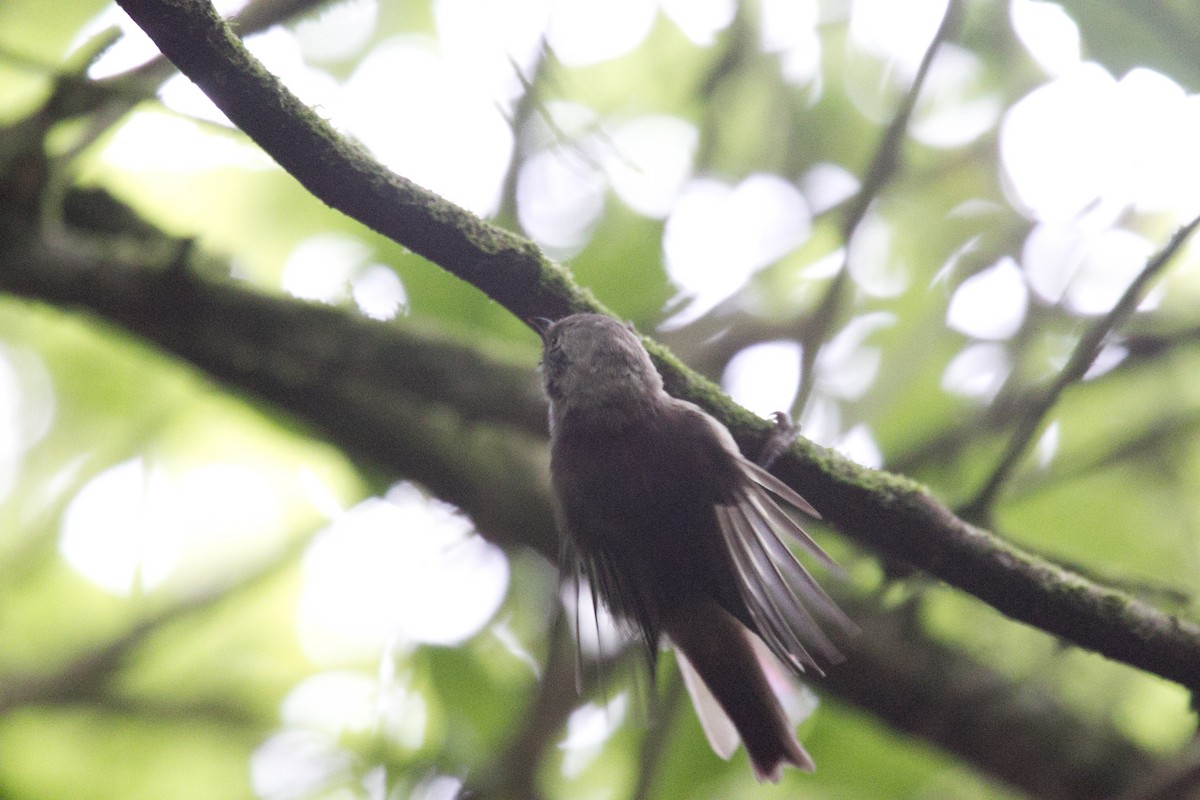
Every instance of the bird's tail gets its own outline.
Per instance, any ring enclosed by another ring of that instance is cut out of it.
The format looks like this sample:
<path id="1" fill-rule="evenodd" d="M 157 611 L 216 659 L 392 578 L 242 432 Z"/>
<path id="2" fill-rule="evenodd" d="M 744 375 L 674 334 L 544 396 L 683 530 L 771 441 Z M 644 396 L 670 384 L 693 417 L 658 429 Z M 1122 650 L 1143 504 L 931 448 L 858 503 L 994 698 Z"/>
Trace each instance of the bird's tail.
<path id="1" fill-rule="evenodd" d="M 794 730 L 769 684 L 751 641 L 752 634 L 726 610 L 711 600 L 706 601 L 664 621 L 664 629 L 681 655 L 680 666 L 698 715 L 714 750 L 726 759 L 736 747 L 736 739 L 731 737 L 730 724 L 746 747 L 758 781 L 777 782 L 786 763 L 811 772 L 814 768 L 813 761 L 796 738 Z"/>

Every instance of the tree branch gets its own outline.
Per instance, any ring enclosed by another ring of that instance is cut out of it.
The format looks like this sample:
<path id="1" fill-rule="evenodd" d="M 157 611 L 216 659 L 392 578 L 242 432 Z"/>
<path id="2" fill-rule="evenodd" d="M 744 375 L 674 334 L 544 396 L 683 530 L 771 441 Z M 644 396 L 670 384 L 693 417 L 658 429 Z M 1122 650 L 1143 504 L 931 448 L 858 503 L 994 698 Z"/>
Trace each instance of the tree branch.
<path id="1" fill-rule="evenodd" d="M 1109 797 L 1165 765 L 1131 743 L 1118 732 L 1078 717 L 1034 679 L 1016 682 L 955 649 L 928 639 L 921 633 L 911 606 L 886 611 L 870 603 L 849 601 L 839 596 L 839 601 L 864 629 L 846 648 L 847 660 L 819 682 L 843 699 L 867 709 L 894 728 L 928 741 L 1041 800 Z"/>
<path id="2" fill-rule="evenodd" d="M 1113 308 L 1093 325 L 1078 342 L 1066 364 L 1040 398 L 1028 405 L 1018 421 L 1003 455 L 992 472 L 974 497 L 961 512 L 967 518 L 988 521 L 991 507 L 1001 489 L 1041 428 L 1047 415 L 1068 386 L 1082 380 L 1100 352 L 1107 337 L 1133 313 L 1151 283 L 1162 271 L 1200 223 L 1199 216 L 1179 229 L 1161 250 L 1149 259 L 1145 267 L 1130 284 Z"/>
<path id="3" fill-rule="evenodd" d="M 546 482 L 544 440 L 529 437 L 527 426 L 545 412 L 530 368 L 496 362 L 468 348 L 395 325 L 386 325 L 340 311 L 285 298 L 269 298 L 233 284 L 207 282 L 176 273 L 64 257 L 28 235 L 16 249 L 13 236 L 0 236 L 0 289 L 64 305 L 82 307 L 195 364 L 237 389 L 267 400 L 309 424 L 365 465 L 421 482 L 468 513 L 484 535 L 501 544 L 533 547 L 552 560 L 557 550 Z M 965 655 L 926 640 L 917 627 L 865 603 L 838 598 L 867 631 L 847 644 L 849 661 L 829 674 L 827 688 L 891 724 L 958 754 L 1013 785 L 1037 790 L 1041 797 L 1090 798 L 1083 788 L 1102 778 L 1119 787 L 1156 762 L 1112 731 L 1076 717 L 1050 696 L 1038 694 L 995 673 Z M 89 676 L 103 675 L 105 685 L 146 631 L 79 661 Z M 17 697 L 0 698 L 0 708 L 27 702 L 85 701 L 59 693 L 81 682 L 64 672 Z M 511 757 L 519 760 L 522 780 L 531 780 L 530 749 L 548 741 L 545 727 L 532 717 L 515 741 Z M 564 700 L 561 671 L 548 666 L 543 702 L 559 716 L 569 711 L 573 698 Z M 991 719 L 1005 731 L 1006 751 L 1021 756 L 1007 761 L 994 750 Z M 440 363 L 447 374 L 471 370 L 464 380 L 426 374 Z M 480 401 L 478 386 L 490 386 L 492 403 Z M 485 779 L 481 790 L 505 792 Z M 33 686 L 25 681 L 11 681 L 8 687 Z M 937 544 L 940 530 L 925 531 Z M 570 668 L 564 668 L 570 696 Z M 97 687 L 96 677 L 82 682 Z"/>
<path id="4" fill-rule="evenodd" d="M 269 562 L 227 585 L 210 589 L 201 594 L 154 611 L 115 637 L 81 653 L 54 669 L 0 676 L 0 717 L 18 708 L 35 705 L 52 705 L 108 703 L 115 708 L 132 707 L 144 702 L 152 706 L 156 703 L 126 696 L 116 688 L 116 678 L 139 648 L 155 635 L 178 621 L 200 614 L 237 595 L 260 586 L 267 580 L 278 575 L 282 568 L 293 563 L 304 546 L 303 542 L 285 549 Z M 178 704 L 178 710 L 202 711 L 206 715 L 230 715 L 241 723 L 248 721 L 248 716 L 221 704 Z"/>
<path id="5" fill-rule="evenodd" d="M 588 293 L 575 286 L 564 269 L 544 257 L 532 242 L 484 221 L 427 190 L 379 165 L 359 144 L 342 135 L 296 97 L 252 57 L 207 0 L 122 0 L 120 5 L 151 37 L 166 56 L 205 93 L 233 122 L 317 198 L 373 230 L 405 246 L 480 289 L 524 320 L 536 315 L 556 318 L 575 311 L 604 311 L 603 307 Z"/>
<path id="6" fill-rule="evenodd" d="M 964 9 L 962 0 L 949 0 L 938 29 L 924 52 L 913 81 L 882 137 L 860 187 L 846 211 L 841 230 L 842 240 L 848 248 L 856 230 L 865 217 L 872 204 L 899 168 L 899 153 L 918 99 L 938 50 L 957 30 Z M 815 384 L 815 369 L 819 352 L 829 337 L 835 323 L 841 317 L 851 279 L 848 264 L 844 263 L 806 322 L 801 363 L 800 387 L 792 409 L 792 415 L 799 419 Z"/>
<path id="7" fill-rule="evenodd" d="M 330 308 L 282 297 L 269 297 L 233 284 L 202 281 L 183 269 L 156 269 L 95 260 L 37 239 L 32 220 L 9 218 L 15 230 L 0 222 L 0 287 L 9 292 L 86 309 L 187 360 L 214 377 L 304 420 L 363 463 L 387 466 L 417 480 L 452 503 L 478 509 L 476 524 L 496 542 L 505 543 L 503 531 L 522 530 L 521 542 L 554 554 L 556 538 L 548 501 L 545 411 L 536 376 L 487 357 L 479 350 L 433 333 L 379 324 Z M 151 250 L 178 249 L 185 244 L 162 237 Z M 509 426 L 521 435 L 507 436 L 494 425 Z"/>
<path id="8" fill-rule="evenodd" d="M 121 4 L 189 78 L 197 82 L 223 111 L 322 200 L 419 253 L 476 286 L 522 318 L 598 308 L 593 299 L 573 285 L 564 271 L 541 256 L 530 242 L 488 224 L 379 166 L 359 147 L 348 142 L 263 70 L 203 0 L 121 0 Z M 903 478 L 859 467 L 840 455 L 802 440 L 776 464 L 776 472 L 812 499 L 833 526 L 881 553 L 916 566 L 981 599 L 1007 615 L 1109 657 L 1178 682 L 1193 689 L 1200 687 L 1200 625 L 1165 614 L 1120 592 L 1096 584 L 1004 541 L 958 518 L 919 485 Z M 737 406 L 710 383 L 649 342 L 671 393 L 697 401 L 726 422 L 749 453 L 769 434 L 770 424 Z M 387 405 L 373 409 L 348 397 L 348 405 L 321 425 L 347 433 L 347 419 L 396 412 Z M 453 426 L 446 424 L 417 443 L 432 454 L 443 454 L 437 436 L 454 434 Z M 314 410 L 305 398 L 286 393 L 281 399 L 303 414 Z M 442 478 L 447 498 L 462 503 L 463 486 Z M 158 325 L 177 329 L 181 321 L 158 310 Z M 178 329 L 157 336 L 180 347 Z M 502 487 L 510 483 L 502 470 L 495 476 Z M 511 497 L 498 505 L 516 506 Z M 388 427 L 372 429 L 382 436 Z"/>
<path id="9" fill-rule="evenodd" d="M 493 763 L 484 769 L 466 796 L 473 800 L 542 800 L 537 780 L 539 769 L 545 754 L 553 745 L 579 699 L 575 683 L 575 646 L 567 630 L 566 615 L 558 613 L 547 633 L 548 657 L 534 696 L 527 705 L 523 721 L 509 738 L 509 744 Z"/>

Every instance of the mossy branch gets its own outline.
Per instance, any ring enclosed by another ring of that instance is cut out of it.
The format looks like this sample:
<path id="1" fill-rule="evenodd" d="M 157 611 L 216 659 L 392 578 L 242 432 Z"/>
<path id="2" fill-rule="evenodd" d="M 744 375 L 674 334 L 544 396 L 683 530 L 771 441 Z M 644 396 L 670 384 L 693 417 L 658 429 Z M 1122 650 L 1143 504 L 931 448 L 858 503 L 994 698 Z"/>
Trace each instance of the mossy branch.
<path id="1" fill-rule="evenodd" d="M 118 0 L 120 4 L 165 53 L 234 122 L 319 199 L 425 257 L 478 288 L 523 319 L 536 315 L 554 318 L 573 311 L 601 309 L 598 303 L 525 239 L 487 223 L 377 164 L 363 149 L 339 134 L 256 62 L 205 0 Z M 1200 687 L 1200 626 L 1166 614 L 1123 593 L 1099 585 L 1026 552 L 958 518 L 918 485 L 901 477 L 866 469 L 803 440 L 777 464 L 776 471 L 809 497 L 835 527 L 874 550 L 918 567 L 981 599 L 1007 615 L 1109 657 L 1178 682 L 1192 689 Z M 738 407 L 714 387 L 658 349 L 654 352 L 672 391 L 703 404 L 731 426 L 744 445 L 759 442 L 768 425 Z"/>

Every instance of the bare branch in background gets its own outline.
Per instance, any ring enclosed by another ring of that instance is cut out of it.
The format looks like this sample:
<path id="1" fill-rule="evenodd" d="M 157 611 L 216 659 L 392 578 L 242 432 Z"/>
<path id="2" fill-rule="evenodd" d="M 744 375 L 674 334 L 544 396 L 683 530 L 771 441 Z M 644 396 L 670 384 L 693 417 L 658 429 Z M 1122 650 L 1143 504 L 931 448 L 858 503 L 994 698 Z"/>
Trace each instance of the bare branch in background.
<path id="1" fill-rule="evenodd" d="M 1043 425 L 1048 414 L 1067 387 L 1082 380 L 1100 352 L 1107 338 L 1133 313 L 1151 284 L 1168 264 L 1200 223 L 1199 216 L 1179 229 L 1159 252 L 1150 258 L 1145 267 L 1131 283 L 1113 308 L 1090 327 L 1077 344 L 1066 364 L 1043 394 L 1037 401 L 1026 406 L 1013 431 L 1004 454 L 975 496 L 960 512 L 964 517 L 987 524 L 992 505 L 1001 489 Z"/>
<path id="2" fill-rule="evenodd" d="M 530 434 L 533 425 L 541 435 L 544 409 L 531 368 L 501 362 L 412 325 L 386 325 L 343 311 L 150 268 L 52 257 L 26 236 L 23 249 L 0 248 L 0 289 L 68 307 L 85 309 L 203 368 L 236 390 L 265 399 L 308 424 L 371 469 L 421 482 L 468 513 L 486 537 L 508 546 L 529 546 L 553 559 L 556 548 L 544 470 L 544 444 Z M 1062 787 L 1090 785 L 1086 776 L 1107 776 L 1120 786 L 1153 761 L 1114 732 L 1078 719 L 1049 696 L 1036 694 L 1036 703 L 1021 702 L 1031 691 L 995 674 L 963 654 L 925 640 L 917 627 L 860 601 L 852 612 L 871 632 L 850 642 L 850 663 L 833 672 L 825 685 L 832 691 L 897 727 L 949 749 L 1012 785 L 1036 787 L 1046 797 L 1088 797 Z M 71 686 L 92 685 L 86 698 L 116 703 L 104 690 L 127 656 L 152 630 L 138 630 L 38 682 L 8 680 L 10 708 L 17 691 L 28 702 L 73 702 Z M 1039 756 L 1037 766 L 989 757 L 992 718 L 1005 729 L 1014 749 L 1063 741 Z M 564 716 L 576 702 L 568 668 L 565 694 L 556 667 L 547 665 L 538 714 Z M 538 767 L 529 761 L 533 738 L 545 745 L 548 723 L 539 716 L 514 741 L 513 759 L 526 783 Z M 1089 761 L 1071 742 L 1093 742 Z M 1061 787 L 1047 789 L 1056 775 Z"/>
<path id="3" fill-rule="evenodd" d="M 323 199 L 369 223 L 382 223 L 402 243 L 473 283 L 523 317 L 539 314 L 549 316 L 590 305 L 586 293 L 573 286 L 563 270 L 546 262 L 529 242 L 497 229 L 378 166 L 288 93 L 249 56 L 206 3 L 195 1 L 171 5 L 153 0 L 123 0 L 123 5 L 232 118 L 247 122 L 251 136 L 300 172 Z M 1099 585 L 966 523 L 911 480 L 858 466 L 842 456 L 802 440 L 776 464 L 776 472 L 807 496 L 814 497 L 826 520 L 842 532 L 883 555 L 921 569 L 981 599 L 1007 615 L 1086 648 L 1193 688 L 1200 686 L 1200 625 L 1164 613 L 1117 590 Z M 671 393 L 697 402 L 727 424 L 746 452 L 756 452 L 772 425 L 739 407 L 708 382 L 682 365 L 660 346 L 647 343 Z M 142 298 L 134 309 L 120 292 L 107 301 L 127 315 L 123 324 L 142 323 L 159 331 L 152 338 L 169 344 L 180 341 L 180 321 L 174 307 Z M 375 410 L 349 396 L 336 417 L 320 421 L 328 429 L 347 436 L 366 430 L 378 438 L 397 423 L 368 430 L 362 424 L 385 409 L 395 417 L 414 411 L 387 406 Z M 37 281 L 54 274 L 60 255 L 14 234 L 28 248 L 12 260 L 30 271 L 4 278 L 11 290 L 21 291 L 14 281 Z M 423 428 L 421 436 L 390 452 L 444 453 L 438 437 L 462 435 L 451 418 Z M 462 482 L 445 478 L 433 489 L 454 502 L 464 503 Z M 86 306 L 104 294 L 102 286 L 60 298 Z M 94 264 L 75 264 L 69 282 L 93 282 Z M 281 388 L 280 402 L 291 398 L 293 411 L 314 410 L 305 397 L 294 397 Z M 497 487 L 508 487 L 511 471 L 497 468 Z M 507 456 L 517 465 L 532 465 L 536 459 L 516 453 Z M 467 448 L 488 447 L 487 441 L 468 440 Z M 453 457 L 438 465 L 456 474 Z M 496 498 L 510 497 L 501 488 Z"/>
<path id="4" fill-rule="evenodd" d="M 841 230 L 843 242 L 848 251 L 853 236 L 873 203 L 900 167 L 899 155 L 918 98 L 924 86 L 934 59 L 942 44 L 952 38 L 959 26 L 964 9 L 962 0 L 950 0 L 937 31 L 924 53 L 912 84 L 883 135 L 858 191 L 847 208 Z M 836 324 L 841 318 L 852 279 L 846 262 L 841 268 L 812 312 L 805 319 L 799 391 L 793 405 L 792 416 L 799 419 L 814 386 L 817 357 Z"/>

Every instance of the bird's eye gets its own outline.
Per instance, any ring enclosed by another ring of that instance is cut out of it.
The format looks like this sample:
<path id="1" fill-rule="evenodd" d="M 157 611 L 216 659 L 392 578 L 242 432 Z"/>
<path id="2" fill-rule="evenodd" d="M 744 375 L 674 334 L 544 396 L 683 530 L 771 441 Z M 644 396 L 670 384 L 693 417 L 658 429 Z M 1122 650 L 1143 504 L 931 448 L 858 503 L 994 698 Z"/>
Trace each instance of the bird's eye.
<path id="1" fill-rule="evenodd" d="M 560 372 L 565 369 L 568 361 L 567 355 L 562 345 L 561 337 L 555 336 L 548 339 L 545 344 L 542 361 L 543 368 L 549 370 L 556 372 Z"/>

